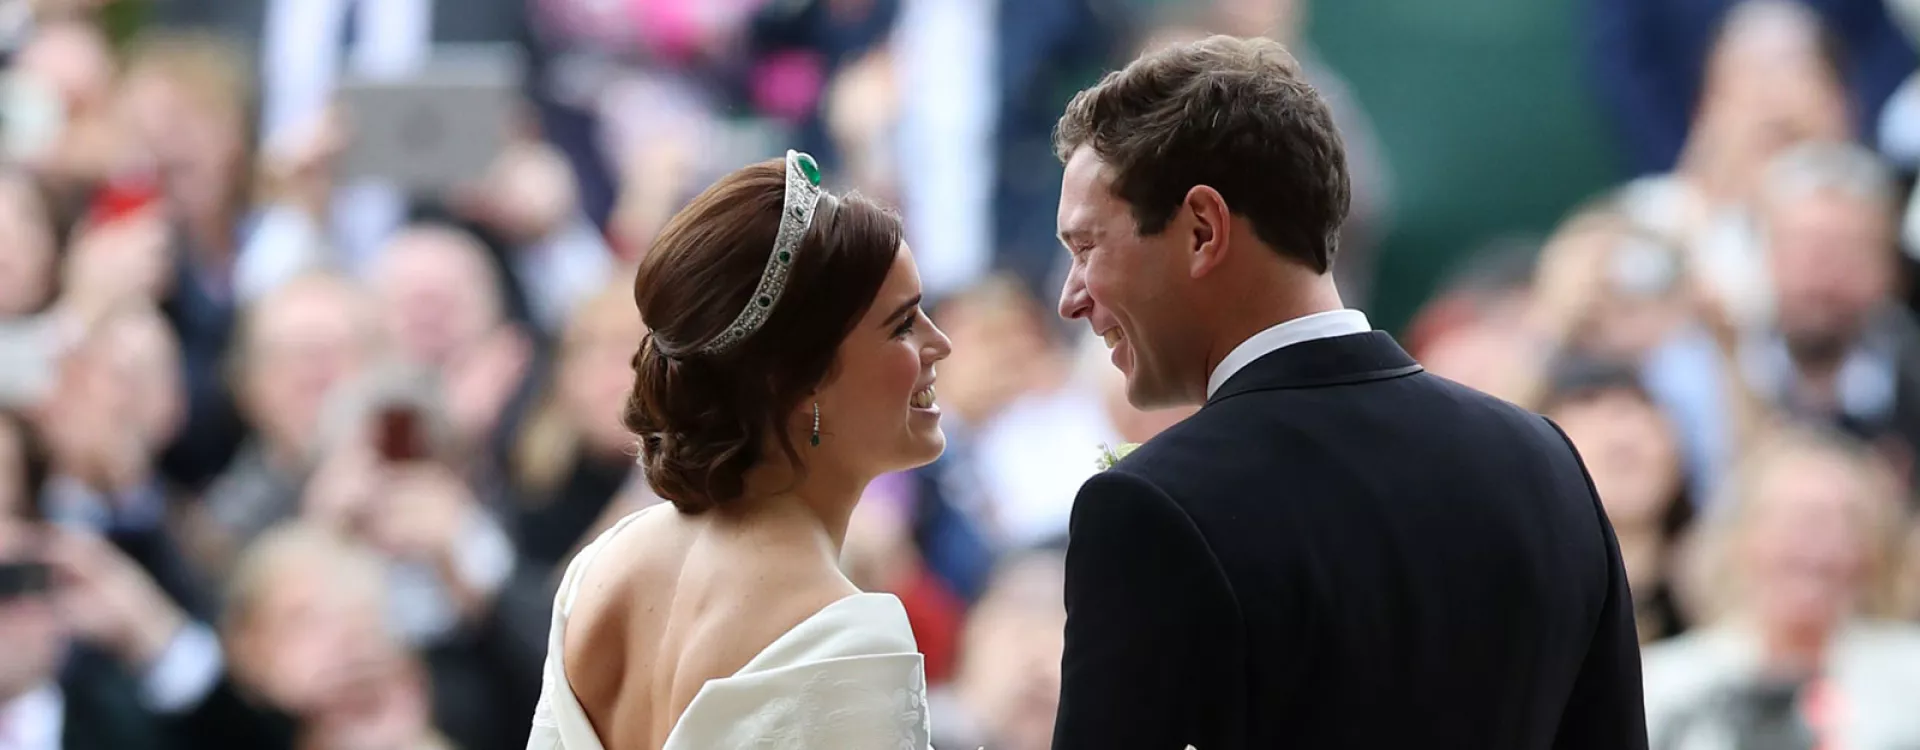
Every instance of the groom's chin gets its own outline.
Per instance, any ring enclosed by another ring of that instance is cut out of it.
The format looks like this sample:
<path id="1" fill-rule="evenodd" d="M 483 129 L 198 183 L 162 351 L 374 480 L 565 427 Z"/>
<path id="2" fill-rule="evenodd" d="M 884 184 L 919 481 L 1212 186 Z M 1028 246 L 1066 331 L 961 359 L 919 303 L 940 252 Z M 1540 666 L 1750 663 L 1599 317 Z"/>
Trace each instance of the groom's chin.
<path id="1" fill-rule="evenodd" d="M 1153 411 L 1189 405 L 1188 401 L 1179 394 L 1178 389 L 1167 387 L 1167 384 L 1147 376 L 1143 373 L 1135 372 L 1126 375 L 1126 395 L 1129 405 L 1140 411 Z"/>

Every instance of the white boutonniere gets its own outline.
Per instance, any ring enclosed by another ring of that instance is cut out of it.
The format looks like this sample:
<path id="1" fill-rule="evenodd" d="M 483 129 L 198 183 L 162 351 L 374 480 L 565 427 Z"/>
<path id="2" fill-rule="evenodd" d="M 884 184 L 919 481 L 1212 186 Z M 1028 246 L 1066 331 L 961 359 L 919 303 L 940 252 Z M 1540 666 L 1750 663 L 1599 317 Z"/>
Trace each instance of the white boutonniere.
<path id="1" fill-rule="evenodd" d="M 1141 446 L 1137 443 L 1123 443 L 1116 447 L 1103 444 L 1100 446 L 1101 454 L 1097 462 L 1099 470 L 1104 471 L 1110 469 L 1132 452 Z"/>

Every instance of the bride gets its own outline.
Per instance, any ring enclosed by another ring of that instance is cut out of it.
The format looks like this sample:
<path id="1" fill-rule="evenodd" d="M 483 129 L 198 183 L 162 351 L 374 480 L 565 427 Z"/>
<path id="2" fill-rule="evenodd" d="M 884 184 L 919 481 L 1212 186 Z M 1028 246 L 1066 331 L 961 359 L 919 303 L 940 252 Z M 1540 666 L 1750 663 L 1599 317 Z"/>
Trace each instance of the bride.
<path id="1" fill-rule="evenodd" d="M 634 296 L 651 333 L 641 340 L 624 423 L 639 436 L 645 475 L 659 495 L 671 501 L 628 516 L 584 549 L 570 565 L 557 596 L 540 701 L 534 716 L 529 750 L 788 748 L 926 750 L 929 746 L 922 661 L 900 601 L 887 594 L 860 593 L 839 570 L 838 557 L 853 508 L 872 478 L 934 461 L 945 446 L 933 393 L 934 365 L 949 354 L 949 340 L 922 314 L 919 278 L 896 216 L 857 195 L 836 196 L 820 188 L 820 170 L 806 154 L 789 151 L 786 158 L 745 167 L 713 184 L 667 224 L 638 269 Z"/>

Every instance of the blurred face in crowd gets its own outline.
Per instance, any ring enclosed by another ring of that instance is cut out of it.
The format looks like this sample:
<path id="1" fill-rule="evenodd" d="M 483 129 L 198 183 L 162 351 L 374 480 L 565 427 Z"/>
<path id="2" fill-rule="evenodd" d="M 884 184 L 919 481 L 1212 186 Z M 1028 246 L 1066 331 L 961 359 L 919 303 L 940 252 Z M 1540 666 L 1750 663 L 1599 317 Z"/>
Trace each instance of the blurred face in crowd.
<path id="1" fill-rule="evenodd" d="M 1851 612 L 1869 574 L 1868 550 L 1875 544 L 1875 504 L 1888 501 L 1855 464 L 1827 453 L 1809 451 L 1781 456 L 1761 471 L 1746 528 L 1736 552 L 1752 589 L 1750 596 L 1757 615 L 1772 626 L 1792 630 L 1825 628 Z"/>
<path id="2" fill-rule="evenodd" d="M 109 44 L 101 32 L 90 23 L 80 20 L 60 20 L 39 27 L 14 59 L 13 72 L 51 90 L 67 109 L 85 109 L 102 105 L 111 93 L 115 72 Z"/>
<path id="3" fill-rule="evenodd" d="M 8 141 L 14 155 L 38 174 L 64 182 L 101 177 L 111 169 L 122 145 L 110 123 L 102 117 L 116 76 L 109 43 L 98 29 L 85 20 L 56 20 L 38 27 L 12 60 L 7 93 Z"/>
<path id="4" fill-rule="evenodd" d="M 16 574 L 10 571 L 5 574 L 10 584 L 0 591 L 0 642 L 7 646 L 0 650 L 0 702 L 9 701 L 53 679 L 65 642 L 63 630 L 49 596 L 44 590 L 21 590 L 11 583 Z M 32 560 L 32 537 L 24 524 L 11 518 L 0 521 L 0 566 L 8 566 Z"/>
<path id="5" fill-rule="evenodd" d="M 939 325 L 953 343 L 953 355 L 941 368 L 940 396 L 942 403 L 964 422 L 978 423 L 986 419 L 1041 380 L 1041 371 L 1054 355 L 1033 302 L 1023 291 L 1008 285 L 1003 294 L 990 292 L 971 297 L 964 295 L 941 304 L 937 312 Z"/>
<path id="6" fill-rule="evenodd" d="M 216 90 L 217 81 L 193 81 L 156 66 L 130 71 L 123 89 L 124 105 L 145 150 L 153 157 L 161 175 L 162 188 L 173 209 L 182 216 L 204 219 L 225 216 L 246 167 L 248 134 L 239 92 Z"/>
<path id="7" fill-rule="evenodd" d="M 1602 356 L 1639 359 L 1663 343 L 1676 328 L 1688 320 L 1691 310 L 1684 281 L 1685 271 L 1680 251 L 1651 237 L 1603 223 L 1583 230 L 1561 241 L 1593 244 L 1599 286 L 1580 333 L 1582 347 Z"/>
<path id="8" fill-rule="evenodd" d="M 1891 297 L 1895 263 L 1892 223 L 1877 204 L 1830 192 L 1770 202 L 1766 213 L 1766 238 L 1775 290 L 1779 330 L 1796 356 L 1803 361 L 1832 362 L 1843 356 L 1872 313 Z"/>
<path id="9" fill-rule="evenodd" d="M 48 402 L 39 426 L 63 471 L 76 473 L 87 481 L 113 483 L 141 480 L 144 464 L 184 426 L 185 398 L 177 340 L 157 312 L 141 306 L 114 308 L 88 332 L 86 339 L 64 359 L 58 384 Z"/>
<path id="10" fill-rule="evenodd" d="M 231 648 L 235 674 L 276 705 L 309 720 L 375 698 L 394 675 L 401 650 L 385 628 L 383 585 L 377 562 L 341 542 L 300 539 L 289 545 L 282 537 L 263 567 L 243 572 L 255 576 L 253 590 L 239 604 L 238 615 L 225 635 Z"/>
<path id="11" fill-rule="evenodd" d="M 1110 361 L 1126 376 L 1128 398 L 1136 407 L 1149 408 L 1199 400 L 1204 396 L 1207 373 L 1206 341 L 1186 296 L 1189 278 L 1187 238 L 1180 230 L 1178 217 L 1157 236 L 1141 236 L 1130 206 L 1113 193 L 1110 170 L 1090 146 L 1082 146 L 1069 158 L 1065 170 L 1058 220 L 1061 238 L 1073 260 L 1058 308 L 1062 318 L 1083 319 L 1111 348 Z"/>
<path id="12" fill-rule="evenodd" d="M 382 254 L 374 272 L 374 285 L 386 324 L 404 356 L 418 363 L 435 367 L 445 366 L 494 329 L 501 319 L 496 277 L 477 241 L 464 233 L 444 228 L 411 228 L 394 237 Z"/>
<path id="13" fill-rule="evenodd" d="M 0 321 L 41 310 L 54 292 L 56 260 L 54 241 L 47 207 L 26 176 L 17 174 L 0 175 Z"/>
<path id="14" fill-rule="evenodd" d="M 1761 2 L 1739 11 L 1721 41 L 1709 57 L 1693 138 L 1710 141 L 1711 166 L 1724 180 L 1750 186 L 1768 160 L 1785 147 L 1804 140 L 1845 140 L 1851 132 L 1845 88 L 1820 49 L 1818 19 L 1811 12 L 1782 2 Z"/>
<path id="15" fill-rule="evenodd" d="M 603 454 L 617 453 L 633 447 L 634 439 L 621 422 L 619 405 L 624 403 L 633 380 L 631 365 L 632 357 L 645 330 L 624 284 L 619 284 L 579 307 L 568 329 L 562 355 L 558 364 L 559 398 L 571 424 L 582 431 L 590 447 Z"/>
<path id="16" fill-rule="evenodd" d="M 270 445 L 277 446 L 290 458 L 310 455 L 323 405 L 336 386 L 363 371 L 371 357 L 376 327 L 371 299 L 342 279 L 328 276 L 297 278 L 265 297 L 249 315 L 244 330 L 241 396 L 250 422 Z"/>
<path id="17" fill-rule="evenodd" d="M 1562 427 L 1581 455 L 1611 521 L 1622 530 L 1657 528 L 1671 504 L 1678 498 L 1682 479 L 1678 446 L 1670 423 L 1662 412 L 1642 395 L 1627 389 L 1603 389 L 1565 401 L 1549 415 Z"/>
<path id="18" fill-rule="evenodd" d="M 147 310 L 121 316 L 100 332 L 90 348 L 97 357 L 96 362 L 107 370 L 119 389 L 126 393 L 127 415 L 150 445 L 159 446 L 170 442 L 184 425 L 186 400 L 179 345 L 172 331 L 157 313 Z"/>

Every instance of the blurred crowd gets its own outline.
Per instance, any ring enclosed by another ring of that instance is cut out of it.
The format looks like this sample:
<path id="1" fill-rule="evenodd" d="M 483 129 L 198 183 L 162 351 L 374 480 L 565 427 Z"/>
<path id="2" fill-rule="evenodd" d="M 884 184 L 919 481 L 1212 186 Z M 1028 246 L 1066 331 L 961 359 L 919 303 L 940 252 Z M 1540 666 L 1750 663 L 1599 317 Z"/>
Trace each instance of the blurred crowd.
<path id="1" fill-rule="evenodd" d="M 1058 689 L 1064 536 L 1073 496 L 1106 445 L 1145 441 L 1186 413 L 1134 411 L 1100 341 L 1061 326 L 1050 310 L 1059 271 L 1051 129 L 1067 97 L 1144 49 L 1215 32 L 1273 36 L 1290 45 L 1332 107 L 1348 147 L 1356 198 L 1336 268 L 1348 303 L 1363 307 L 1393 205 L 1390 164 L 1350 87 L 1311 50 L 1304 0 L 6 0 L 0 16 L 0 711 L 0 749 L 109 748 L 516 749 L 525 745 L 557 574 L 579 547 L 620 516 L 653 503 L 619 419 L 640 334 L 627 271 L 671 212 L 719 174 L 794 146 L 819 156 L 835 189 L 856 189 L 900 206 L 939 323 L 955 344 L 939 375 L 949 452 L 931 467 L 881 478 L 852 522 L 844 564 L 858 585 L 901 596 L 928 661 L 937 747 L 1046 748 Z M 1550 238 L 1499 240 L 1471 256 L 1400 337 L 1431 370 L 1548 414 L 1581 450 L 1618 535 L 1639 607 L 1655 748 L 1899 748 L 1920 745 L 1920 600 L 1914 467 L 1920 440 L 1920 333 L 1911 281 L 1920 247 L 1912 185 L 1920 164 L 1920 84 L 1908 29 L 1920 31 L 1920 9 L 1906 0 L 1592 0 L 1595 95 L 1618 127 L 1630 179 L 1572 210 Z M 343 76 L 407 78 L 445 44 L 508 44 L 525 58 L 517 128 L 478 178 L 430 192 L 343 173 L 356 144 L 334 103 Z"/>

